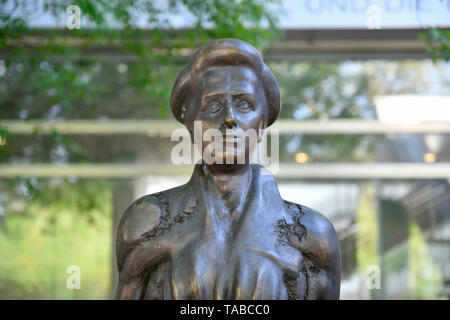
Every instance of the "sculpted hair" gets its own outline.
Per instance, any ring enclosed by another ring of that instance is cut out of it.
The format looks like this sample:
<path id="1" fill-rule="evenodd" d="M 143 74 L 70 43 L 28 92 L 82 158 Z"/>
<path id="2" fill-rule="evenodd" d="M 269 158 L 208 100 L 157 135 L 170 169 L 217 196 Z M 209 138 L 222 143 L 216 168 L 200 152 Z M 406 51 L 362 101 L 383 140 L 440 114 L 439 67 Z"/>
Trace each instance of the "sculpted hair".
<path id="1" fill-rule="evenodd" d="M 281 101 L 279 89 L 277 82 L 272 72 L 263 61 L 258 51 L 251 45 L 243 41 L 235 39 L 218 39 L 210 41 L 205 45 L 199 48 L 192 57 L 187 65 L 180 73 L 173 87 L 170 101 L 172 113 L 178 121 L 184 124 L 184 111 L 189 107 L 187 99 L 192 96 L 192 88 L 196 87 L 199 76 L 203 71 L 211 67 L 226 66 L 245 66 L 253 70 L 262 83 L 267 105 L 267 122 L 266 127 L 270 126 L 277 118 L 281 109 Z"/>

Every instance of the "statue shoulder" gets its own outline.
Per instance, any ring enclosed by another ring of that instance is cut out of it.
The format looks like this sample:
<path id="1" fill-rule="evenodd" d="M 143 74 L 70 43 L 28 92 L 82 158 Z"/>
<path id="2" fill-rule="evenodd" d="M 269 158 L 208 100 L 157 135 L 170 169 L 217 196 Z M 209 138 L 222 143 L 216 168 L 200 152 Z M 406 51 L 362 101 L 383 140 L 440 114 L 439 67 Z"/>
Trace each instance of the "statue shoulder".
<path id="1" fill-rule="evenodd" d="M 163 191 L 160 193 L 152 194 L 141 197 L 132 203 L 127 209 L 120 220 L 117 232 L 117 240 L 123 241 L 127 243 L 132 243 L 140 239 L 142 235 L 158 226 L 160 219 L 164 212 L 164 200 L 165 196 Z"/>
<path id="2" fill-rule="evenodd" d="M 135 201 L 127 208 L 120 221 L 118 226 L 116 240 L 116 257 L 119 270 L 121 270 L 125 260 L 132 252 L 141 247 L 140 244 L 150 237 L 145 236 L 153 232 L 158 229 L 162 218 L 167 211 L 167 197 L 164 190 L 163 192 L 147 195 L 140 198 Z M 157 237 L 153 237 L 153 241 L 157 241 Z"/>
<path id="3" fill-rule="evenodd" d="M 331 222 L 321 213 L 315 210 L 305 206 L 301 206 L 302 212 L 304 213 L 300 218 L 300 222 L 308 229 L 307 240 L 312 246 L 313 242 L 321 256 L 320 261 L 326 261 L 330 262 L 325 264 L 328 266 L 334 264 L 334 261 L 328 261 L 330 260 L 336 260 L 340 254 L 339 253 L 339 244 L 336 232 Z"/>
<path id="4" fill-rule="evenodd" d="M 295 236 L 291 236 L 290 244 L 301 252 L 303 256 L 303 264 L 302 271 L 306 277 L 308 289 L 306 295 L 307 299 L 339 299 L 341 266 L 339 244 L 335 229 L 330 221 L 318 211 L 305 206 L 287 203 L 291 215 L 293 219 L 293 224 L 291 228 L 294 232 Z"/>
<path id="5" fill-rule="evenodd" d="M 161 236 L 169 232 L 172 223 L 182 221 L 182 219 L 175 219 L 171 215 L 171 211 L 180 211 L 175 207 L 181 203 L 187 202 L 182 214 L 188 215 L 192 210 L 189 206 L 192 201 L 179 201 L 190 195 L 188 185 L 184 185 L 156 193 L 144 196 L 133 202 L 127 209 L 120 220 L 117 231 L 116 242 L 116 257 L 119 270 L 121 270 L 126 259 L 132 265 L 143 259 L 153 256 L 160 255 L 162 251 L 169 249 L 165 246 L 160 246 Z"/>
<path id="6" fill-rule="evenodd" d="M 158 235 L 169 229 L 171 220 L 173 220 L 172 214 L 175 214 L 178 210 L 169 210 L 169 206 L 173 209 L 173 205 L 184 201 L 179 200 L 186 198 L 190 191 L 187 185 L 183 185 L 174 188 L 141 197 L 132 203 L 125 212 L 120 220 L 117 232 L 117 246 L 118 250 L 125 245 L 130 245 L 140 241 L 152 240 L 154 241 L 158 239 Z M 187 201 L 188 206 L 192 201 Z M 185 211 L 189 211 L 189 208 L 185 208 Z"/>
<path id="7" fill-rule="evenodd" d="M 332 269 L 340 259 L 339 244 L 336 232 L 331 222 L 322 214 L 316 210 L 302 205 L 286 202 L 293 218 L 297 237 L 299 240 L 295 246 L 303 252 L 311 254 L 311 258 L 313 255 L 319 267 L 327 269 Z"/>

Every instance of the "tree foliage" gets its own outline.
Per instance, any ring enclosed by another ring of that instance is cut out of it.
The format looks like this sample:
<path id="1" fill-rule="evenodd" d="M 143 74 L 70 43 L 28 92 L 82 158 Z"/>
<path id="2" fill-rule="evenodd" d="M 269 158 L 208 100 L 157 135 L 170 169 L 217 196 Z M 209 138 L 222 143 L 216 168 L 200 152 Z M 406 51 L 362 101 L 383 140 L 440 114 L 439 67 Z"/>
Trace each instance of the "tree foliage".
<path id="1" fill-rule="evenodd" d="M 29 201 L 30 197 L 18 198 L 1 204 L 6 213 L 0 226 L 0 254 L 2 262 L 0 266 L 0 298 L 5 299 L 107 299 L 109 292 L 110 268 L 112 245 L 111 216 L 112 204 L 110 184 L 104 181 L 89 182 L 80 180 L 77 184 L 68 184 L 63 181 L 54 181 L 46 186 L 46 193 L 39 193 L 39 201 Z M 73 264 L 79 266 L 81 271 L 81 290 L 69 290 L 66 286 L 66 281 L 69 276 L 66 269 Z M 5 185 L 0 185 L 1 194 L 5 195 Z"/>
<path id="2" fill-rule="evenodd" d="M 61 109 L 61 116 L 70 116 L 72 110 L 81 105 L 88 105 L 93 109 L 99 102 L 99 96 L 103 93 L 111 94 L 106 83 L 100 86 L 92 79 L 100 73 L 99 60 L 88 52 L 105 47 L 112 52 L 118 52 L 134 62 L 124 85 L 139 89 L 152 97 L 162 113 L 166 115 L 171 85 L 167 85 L 166 71 L 168 67 L 172 67 L 177 64 L 181 50 L 194 49 L 198 44 L 214 38 L 229 37 L 240 38 L 262 49 L 278 34 L 275 25 L 277 17 L 266 8 L 275 1 L 267 0 L 204 0 L 200 1 L 190 0 L 161 2 L 148 0 L 130 1 L 115 0 L 111 1 L 66 0 L 42 2 L 42 14 L 50 14 L 56 19 L 67 18 L 66 8 L 73 3 L 81 9 L 82 24 L 80 29 L 69 30 L 64 27 L 60 29 L 36 30 L 29 26 L 29 17 L 24 13 L 15 15 L 10 7 L 6 8 L 6 3 L 13 3 L 12 8 L 17 6 L 19 14 L 21 1 L 15 0 L 11 1 L 1 0 L 4 10 L 0 11 L 0 52 L 5 53 L 6 74 L 2 77 L 16 85 L 4 90 L 0 102 L 2 108 L 11 109 L 18 94 L 30 92 L 40 95 L 40 104 L 48 107 L 58 104 Z M 182 12 L 195 18 L 192 26 L 185 29 L 176 30 L 166 16 Z M 30 110 L 26 117 L 49 117 L 44 113 L 40 113 Z M 147 21 L 144 30 L 139 23 L 144 17 Z M 14 109 L 28 108 L 22 104 Z"/>
<path id="3" fill-rule="evenodd" d="M 424 40 L 427 45 L 427 50 L 430 54 L 432 58 L 435 63 L 439 60 L 443 60 L 447 62 L 450 61 L 450 30 L 434 28 L 432 28 L 427 31 L 423 32 L 419 35 L 419 39 Z"/>

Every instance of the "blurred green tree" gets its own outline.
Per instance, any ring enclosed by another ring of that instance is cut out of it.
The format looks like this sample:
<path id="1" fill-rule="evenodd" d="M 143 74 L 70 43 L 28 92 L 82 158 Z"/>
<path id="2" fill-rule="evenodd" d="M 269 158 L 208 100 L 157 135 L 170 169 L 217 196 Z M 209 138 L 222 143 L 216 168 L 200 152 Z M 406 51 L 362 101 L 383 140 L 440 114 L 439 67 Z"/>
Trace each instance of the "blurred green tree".
<path id="1" fill-rule="evenodd" d="M 46 184 L 46 193 L 40 195 L 39 201 L 30 201 L 30 197 L 12 199 L 3 205 L 8 214 L 0 220 L 0 255 L 2 262 L 0 266 L 0 299 L 104 299 L 108 298 L 110 274 L 111 270 L 110 261 L 112 237 L 111 228 L 111 186 L 105 181 L 79 181 L 75 184 L 67 184 L 64 180 L 54 181 L 50 184 Z M 71 265 L 80 266 L 80 290 L 70 290 L 65 286 L 68 276 L 67 269 Z M 8 191 L 3 183 L 0 187 L 0 194 L 4 196 Z"/>
<path id="2" fill-rule="evenodd" d="M 149 0 L 129 1 L 118 0 L 106 1 L 38 1 L 42 15 L 50 14 L 55 19 L 67 18 L 66 8 L 71 4 L 77 5 L 81 11 L 81 28 L 70 30 L 66 28 L 38 29 L 29 27 L 31 12 L 25 12 L 19 0 L 0 0 L 0 51 L 3 55 L 5 71 L 3 77 L 11 84 L 3 90 L 0 101 L 2 117 L 41 118 L 51 118 L 51 106 L 58 105 L 58 116 L 63 118 L 88 113 L 91 108 L 99 107 L 99 96 L 105 94 L 114 95 L 108 79 L 102 84 L 92 80 L 101 73 L 101 60 L 89 53 L 96 49 L 113 53 L 118 51 L 135 63 L 127 65 L 125 61 L 118 66 L 119 73 L 127 73 L 127 77 L 121 79 L 120 85 L 139 89 L 153 98 L 161 113 L 167 114 L 170 88 L 166 71 L 174 66 L 182 66 L 178 62 L 182 50 L 191 49 L 210 39 L 228 37 L 240 38 L 262 49 L 279 34 L 275 26 L 277 15 L 268 10 L 275 0 L 210 0 L 194 1 L 190 0 L 159 2 Z M 168 16 L 183 11 L 183 15 L 196 17 L 193 26 L 182 29 L 174 29 Z M 32 94 L 34 99 L 27 102 L 16 98 Z M 138 22 L 146 18 L 145 29 Z"/>
<path id="3" fill-rule="evenodd" d="M 430 54 L 432 58 L 435 63 L 439 60 L 443 60 L 447 62 L 450 61 L 450 30 L 447 29 L 431 28 L 425 32 L 420 33 L 419 39 L 425 41 L 427 45 L 427 50 Z"/>

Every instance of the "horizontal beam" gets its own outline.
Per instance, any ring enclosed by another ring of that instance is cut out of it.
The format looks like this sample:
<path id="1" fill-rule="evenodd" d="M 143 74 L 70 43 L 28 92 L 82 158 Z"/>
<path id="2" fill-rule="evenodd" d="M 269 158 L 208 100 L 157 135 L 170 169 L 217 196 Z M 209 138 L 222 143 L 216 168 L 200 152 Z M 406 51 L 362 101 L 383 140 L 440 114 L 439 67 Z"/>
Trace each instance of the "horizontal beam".
<path id="1" fill-rule="evenodd" d="M 0 178 L 29 177 L 45 177 L 43 178 L 58 177 L 102 178 L 131 178 L 144 175 L 187 175 L 192 172 L 193 166 L 184 165 L 182 166 L 159 164 L 140 165 L 114 164 L 71 164 L 67 165 L 49 164 L 34 164 L 30 165 L 10 164 L 0 165 Z"/>
<path id="2" fill-rule="evenodd" d="M 411 123 L 383 123 L 376 120 L 346 119 L 336 119 L 334 120 L 278 120 L 271 128 L 279 130 L 280 134 L 310 134 L 314 135 L 343 134 L 378 134 L 401 133 L 450 133 L 450 122 L 433 122 Z"/>
<path id="3" fill-rule="evenodd" d="M 419 39 L 419 33 L 426 31 L 422 29 L 313 29 L 309 30 L 287 29 L 284 32 L 284 37 L 279 41 L 271 43 L 264 56 L 268 60 L 278 61 L 289 60 L 297 61 L 302 60 L 336 60 L 359 59 L 420 59 L 429 58 L 429 54 L 426 49 L 426 43 Z"/>
<path id="4" fill-rule="evenodd" d="M 275 61 L 292 60 L 296 61 L 300 60 L 347 59 L 384 59 L 429 58 L 425 41 L 419 40 L 419 34 L 426 31 L 426 29 L 400 29 L 284 29 L 282 38 L 270 44 L 264 54 L 264 59 Z M 49 34 L 59 34 L 51 39 L 53 45 L 69 46 L 81 50 L 81 57 L 96 57 L 104 60 L 118 62 L 133 62 L 138 61 L 137 57 L 125 49 L 127 44 L 125 40 L 118 44 L 111 45 L 85 41 L 85 36 L 96 32 L 96 30 L 83 30 L 84 36 L 76 35 L 69 30 L 43 29 L 33 29 L 19 39 L 7 39 L 8 47 L 4 50 L 0 50 L 0 55 L 4 54 L 9 55 L 12 49 L 19 49 L 28 51 L 35 56 L 39 55 L 39 47 L 45 47 L 49 45 Z M 165 46 L 172 44 L 175 39 L 182 48 L 172 53 L 181 61 L 185 61 L 193 54 L 193 49 L 188 47 L 184 36 L 186 30 L 181 29 L 172 32 L 164 44 L 154 50 L 164 54 Z M 155 46 L 151 36 L 151 32 L 145 32 L 140 35 L 140 42 L 147 47 Z M 202 44 L 198 42 L 197 47 Z"/>
<path id="5" fill-rule="evenodd" d="M 43 134 L 51 134 L 56 131 L 62 134 L 84 135 L 86 134 L 99 135 L 107 134 L 111 135 L 120 134 L 137 134 L 166 136 L 170 136 L 171 132 L 178 128 L 183 128 L 183 125 L 173 120 L 110 120 L 106 121 L 86 120 L 72 120 L 53 122 L 42 120 L 30 120 L 26 121 L 16 120 L 4 120 L 0 122 L 0 126 L 13 134 L 19 134 L 28 135 L 36 133 Z"/>
<path id="6" fill-rule="evenodd" d="M 13 134 L 17 134 L 28 135 L 36 133 L 45 134 L 50 134 L 56 131 L 62 134 L 80 135 L 84 135 L 88 134 L 92 135 L 105 134 L 113 135 L 120 134 L 134 134 L 141 135 L 169 137 L 174 130 L 180 128 L 184 128 L 183 125 L 173 120 L 110 120 L 106 121 L 86 120 L 71 120 L 56 122 L 52 122 L 44 120 L 0 120 L 0 127 L 7 130 Z M 419 134 L 432 133 L 437 133 L 446 134 L 450 133 L 450 123 L 446 122 L 399 123 L 382 123 L 376 120 L 347 119 L 325 120 L 287 120 L 279 119 L 270 129 L 279 130 L 279 134 L 303 134 L 320 135 L 343 134 L 379 134 L 402 133 L 415 133 Z"/>
<path id="7" fill-rule="evenodd" d="M 285 179 L 450 179 L 450 163 L 436 163 L 432 164 L 418 163 L 312 163 L 308 164 L 282 163 L 274 176 Z M 184 175 L 188 176 L 192 173 L 193 165 L 150 164 L 146 165 L 134 164 L 129 165 L 123 164 L 71 164 L 67 165 L 45 164 L 22 165 L 16 164 L 2 164 L 0 168 L 0 178 L 29 177 L 43 177 L 47 178 L 54 177 L 109 178 L 131 178 L 148 175 Z"/>
<path id="8" fill-rule="evenodd" d="M 290 164 L 280 164 L 279 169 L 275 176 L 288 179 L 290 178 L 317 179 L 450 179 L 450 163 L 436 163 L 432 164 L 420 163 L 328 163 Z"/>

